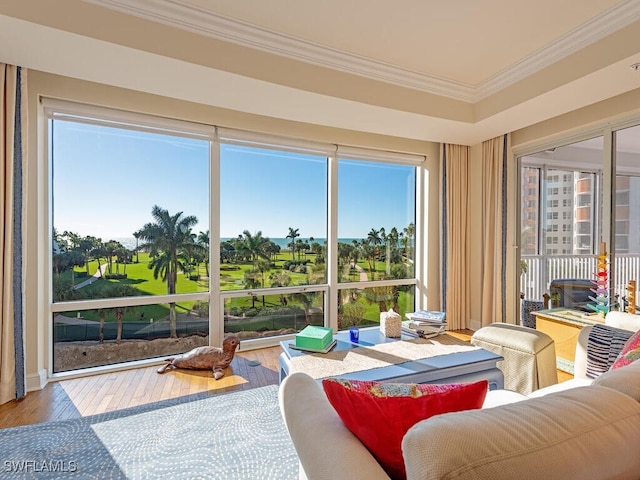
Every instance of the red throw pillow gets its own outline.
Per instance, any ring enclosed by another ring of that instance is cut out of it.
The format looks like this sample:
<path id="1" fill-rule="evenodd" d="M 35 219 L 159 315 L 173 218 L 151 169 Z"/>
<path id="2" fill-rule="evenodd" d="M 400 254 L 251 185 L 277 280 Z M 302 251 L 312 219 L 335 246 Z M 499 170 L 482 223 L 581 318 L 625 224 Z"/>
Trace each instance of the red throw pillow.
<path id="1" fill-rule="evenodd" d="M 640 329 L 626 341 L 623 347 L 616 360 L 611 367 L 611 370 L 625 366 L 630 364 L 639 359 L 640 359 Z"/>
<path id="2" fill-rule="evenodd" d="M 488 389 L 488 381 L 465 384 L 434 385 L 430 384 L 399 384 L 329 378 L 322 381 L 327 397 L 347 428 L 359 438 L 392 479 L 405 479 L 406 473 L 401 448 L 401 441 L 408 430 L 418 422 L 438 414 L 481 408 Z"/>

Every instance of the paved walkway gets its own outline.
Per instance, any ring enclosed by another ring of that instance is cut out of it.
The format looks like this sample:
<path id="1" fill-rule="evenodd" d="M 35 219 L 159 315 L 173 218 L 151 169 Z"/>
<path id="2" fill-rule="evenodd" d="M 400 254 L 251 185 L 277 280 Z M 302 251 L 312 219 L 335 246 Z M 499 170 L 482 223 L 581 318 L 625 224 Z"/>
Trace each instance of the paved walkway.
<path id="1" fill-rule="evenodd" d="M 62 315 L 54 315 L 54 324 L 81 325 L 96 324 L 100 322 L 85 319 L 83 318 L 78 318 L 70 317 Z"/>
<path id="2" fill-rule="evenodd" d="M 102 265 L 100 265 L 100 267 L 93 276 L 74 286 L 74 290 L 76 290 L 84 287 L 91 284 L 97 280 L 98 279 L 103 277 L 108 265 L 106 263 Z"/>
<path id="3" fill-rule="evenodd" d="M 368 281 L 368 276 L 366 272 L 360 265 L 356 264 L 355 264 L 355 268 L 359 273 L 359 277 L 360 281 L 364 282 Z M 350 262 L 344 266 L 343 269 L 344 276 L 348 278 L 350 273 L 350 269 L 354 267 L 354 266 L 353 262 Z"/>

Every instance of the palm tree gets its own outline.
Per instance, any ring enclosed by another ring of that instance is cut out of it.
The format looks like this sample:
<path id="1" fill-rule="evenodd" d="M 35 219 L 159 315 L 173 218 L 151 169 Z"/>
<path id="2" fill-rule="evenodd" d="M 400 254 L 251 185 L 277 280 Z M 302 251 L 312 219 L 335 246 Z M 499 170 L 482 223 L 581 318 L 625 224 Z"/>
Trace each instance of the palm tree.
<path id="1" fill-rule="evenodd" d="M 318 298 L 318 292 L 302 292 L 291 294 L 291 298 L 302 303 L 305 313 L 305 324 L 310 326 L 311 322 L 311 308 L 312 310 L 314 300 Z"/>
<path id="2" fill-rule="evenodd" d="M 220 262 L 224 264 L 224 261 L 230 262 L 236 258 L 237 254 L 236 248 L 235 246 L 236 240 L 228 240 L 220 243 Z"/>
<path id="3" fill-rule="evenodd" d="M 116 254 L 120 250 L 125 247 L 117 241 L 111 240 L 104 244 L 104 248 L 107 265 L 107 270 L 108 274 L 113 274 L 112 266 L 113 262 L 113 258 Z"/>
<path id="4" fill-rule="evenodd" d="M 281 251 L 281 247 L 279 245 L 274 242 L 270 240 L 267 246 L 266 245 L 266 250 L 269 254 L 271 261 L 274 262 L 277 260 L 277 256 L 280 251 Z"/>
<path id="5" fill-rule="evenodd" d="M 260 273 L 260 279 L 261 287 L 264 288 L 265 286 L 265 273 L 270 271 L 271 267 L 271 263 L 268 259 L 261 258 L 257 260 L 257 261 L 254 267 L 255 271 Z"/>
<path id="6" fill-rule="evenodd" d="M 136 250 L 135 248 L 136 256 L 136 263 L 139 263 L 139 240 L 141 235 L 141 231 L 140 230 L 136 230 L 138 231 L 133 232 L 133 236 L 135 237 L 136 241 Z"/>
<path id="7" fill-rule="evenodd" d="M 292 254 L 292 260 L 295 260 L 295 249 L 296 245 L 295 243 L 295 239 L 301 235 L 297 232 L 299 232 L 299 228 L 295 228 L 289 227 L 289 234 L 284 238 L 291 238 L 291 242 L 288 244 L 291 248 Z"/>
<path id="8" fill-rule="evenodd" d="M 89 262 L 91 258 L 91 253 L 96 247 L 102 243 L 101 239 L 96 238 L 92 236 L 88 236 L 81 239 L 80 240 L 77 248 L 81 253 L 85 261 L 85 268 L 87 276 L 90 276 L 89 267 Z"/>
<path id="9" fill-rule="evenodd" d="M 75 249 L 79 245 L 81 238 L 78 234 L 69 231 L 65 231 L 62 235 L 66 240 L 66 245 L 68 249 Z"/>
<path id="10" fill-rule="evenodd" d="M 295 249 L 297 250 L 298 254 L 298 260 L 300 260 L 304 247 L 303 248 L 304 242 L 302 239 L 298 239 L 295 243 Z"/>
<path id="11" fill-rule="evenodd" d="M 277 272 L 271 272 L 269 276 L 270 283 L 270 287 L 286 287 L 290 285 L 291 281 L 291 277 L 288 271 L 279 271 Z M 287 305 L 287 300 L 285 294 L 280 294 L 280 302 L 283 307 Z"/>
<path id="12" fill-rule="evenodd" d="M 384 228 L 379 231 L 372 228 L 368 235 L 367 239 L 372 246 L 376 247 L 376 251 L 377 250 L 377 246 L 381 244 L 383 242 L 382 237 L 383 235 L 384 237 Z M 375 266 L 375 261 L 374 264 Z"/>
<path id="13" fill-rule="evenodd" d="M 122 284 L 117 284 L 109 289 L 109 298 L 120 297 L 128 297 L 138 295 L 139 291 L 130 285 Z M 116 343 L 118 344 L 121 342 L 122 336 L 123 319 L 125 311 L 126 310 L 134 307 L 120 306 L 114 307 L 114 311 L 117 323 L 117 330 Z"/>
<path id="14" fill-rule="evenodd" d="M 203 256 L 205 267 L 206 275 L 208 279 L 209 275 L 209 259 L 210 237 L 210 232 L 208 229 L 205 233 L 201 231 L 198 235 L 197 239 L 197 243 L 204 249 Z"/>
<path id="15" fill-rule="evenodd" d="M 415 235 L 415 224 L 411 223 L 403 230 L 407 238 L 407 255 L 409 260 L 414 260 L 413 251 L 413 239 Z"/>
<path id="16" fill-rule="evenodd" d="M 375 260 L 377 249 L 368 239 L 362 241 L 361 245 L 361 249 L 363 254 L 367 261 L 369 266 L 369 271 L 371 275 L 371 280 L 375 280 L 376 264 L 376 260 Z"/>
<path id="17" fill-rule="evenodd" d="M 169 295 L 176 294 L 177 273 L 185 261 L 183 253 L 184 248 L 193 243 L 191 235 L 191 228 L 199 222 L 195 216 L 183 216 L 183 211 L 172 215 L 165 209 L 155 205 L 152 209 L 152 216 L 156 222 L 144 225 L 140 231 L 140 237 L 144 242 L 142 247 L 148 250 L 152 259 L 149 264 L 149 268 L 153 270 L 154 279 L 160 277 L 167 282 L 167 290 Z M 177 338 L 176 314 L 175 303 L 170 304 L 170 324 L 171 338 Z"/>
<path id="18" fill-rule="evenodd" d="M 100 238 L 99 241 L 90 252 L 90 256 L 97 261 L 97 268 L 96 273 L 101 277 L 102 275 L 101 258 L 106 256 L 105 244 Z"/>
<path id="19" fill-rule="evenodd" d="M 126 277 L 126 265 L 131 261 L 132 257 L 132 252 L 122 245 L 120 243 L 120 247 L 115 251 L 116 261 L 116 274 L 119 274 L 119 265 L 122 264 L 124 265 L 124 269 L 123 273 Z"/>
<path id="20" fill-rule="evenodd" d="M 393 227 L 388 235 L 383 227 L 381 228 L 380 233 L 385 249 L 385 259 L 386 267 L 385 271 L 387 276 L 391 276 L 392 247 L 395 248 L 397 247 L 397 229 Z"/>
<path id="21" fill-rule="evenodd" d="M 100 289 L 91 291 L 90 296 L 91 299 L 105 298 L 128 297 L 136 296 L 140 294 L 138 290 L 130 285 L 117 283 L 110 284 Z M 111 308 L 97 308 L 96 311 L 99 316 L 99 343 L 104 343 L 104 329 L 106 313 L 113 309 L 117 322 L 117 328 L 116 343 L 120 344 L 122 337 L 122 331 L 123 319 L 125 311 L 133 307 L 120 306 Z"/>
<path id="22" fill-rule="evenodd" d="M 242 244 L 243 248 L 250 257 L 252 264 L 256 266 L 260 258 L 270 261 L 270 255 L 268 249 L 270 239 L 262 236 L 262 232 L 259 231 L 252 235 L 247 229 L 243 233 Z"/>
<path id="23" fill-rule="evenodd" d="M 261 287 L 260 286 L 259 272 L 253 270 L 251 271 L 245 271 L 243 277 L 244 289 L 250 290 Z M 252 299 L 252 308 L 255 308 L 255 302 L 257 298 L 255 294 L 251 293 Z"/>

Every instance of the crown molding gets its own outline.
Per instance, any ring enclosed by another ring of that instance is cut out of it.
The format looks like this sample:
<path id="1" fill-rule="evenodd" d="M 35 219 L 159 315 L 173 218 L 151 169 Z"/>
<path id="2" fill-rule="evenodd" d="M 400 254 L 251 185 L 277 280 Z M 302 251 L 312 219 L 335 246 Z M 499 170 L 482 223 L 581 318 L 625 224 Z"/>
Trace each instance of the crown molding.
<path id="1" fill-rule="evenodd" d="M 90 3 L 199 34 L 300 61 L 408 88 L 467 102 L 476 102 L 492 95 L 640 19 L 640 0 L 625 0 L 530 55 L 513 64 L 477 85 L 471 85 L 414 71 L 366 57 L 349 53 L 295 37 L 276 32 L 250 23 L 228 17 L 194 6 L 183 0 L 82 0 Z"/>
<path id="2" fill-rule="evenodd" d="M 475 100 L 479 101 L 539 71 L 633 23 L 640 20 L 640 0 L 627 0 L 616 5 L 599 15 L 570 31 L 544 47 L 515 63 L 476 86 Z"/>

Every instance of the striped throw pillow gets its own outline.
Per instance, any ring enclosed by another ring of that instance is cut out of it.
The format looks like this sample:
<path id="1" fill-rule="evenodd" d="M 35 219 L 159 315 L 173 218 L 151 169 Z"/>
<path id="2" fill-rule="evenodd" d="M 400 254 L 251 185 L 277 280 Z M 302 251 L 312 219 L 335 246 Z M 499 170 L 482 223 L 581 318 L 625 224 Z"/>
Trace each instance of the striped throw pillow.
<path id="1" fill-rule="evenodd" d="M 617 359 L 625 344 L 633 332 L 605 325 L 594 325 L 589 334 L 587 346 L 587 370 L 586 374 L 588 378 L 595 378 L 608 371 Z"/>

